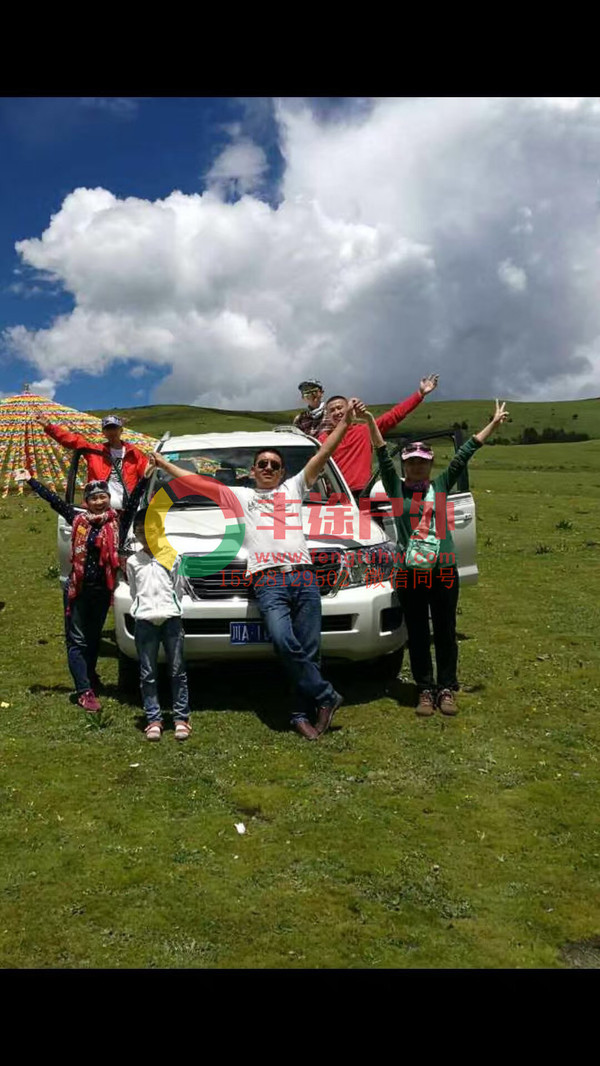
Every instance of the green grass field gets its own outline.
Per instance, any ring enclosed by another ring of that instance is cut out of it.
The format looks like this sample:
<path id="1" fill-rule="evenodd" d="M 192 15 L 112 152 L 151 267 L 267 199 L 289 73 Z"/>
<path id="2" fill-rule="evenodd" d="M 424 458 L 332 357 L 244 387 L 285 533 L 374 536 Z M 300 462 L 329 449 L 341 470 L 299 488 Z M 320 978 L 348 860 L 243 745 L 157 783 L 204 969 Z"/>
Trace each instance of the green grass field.
<path id="1" fill-rule="evenodd" d="M 118 693 L 116 652 L 109 614 L 99 669 L 108 687 L 100 728 L 71 703 L 56 566 L 56 515 L 31 495 L 0 501 L 3 558 L 0 708 L 1 784 L 0 962 L 3 967 L 518 967 L 598 966 L 600 962 L 600 726 L 600 440 L 576 444 L 484 449 L 471 464 L 471 483 L 477 504 L 479 585 L 462 590 L 460 605 L 460 716 L 417 720 L 407 672 L 395 683 L 339 667 L 328 673 L 346 696 L 331 733 L 313 745 L 286 731 L 276 670 L 190 670 L 194 731 L 189 743 L 178 748 L 169 730 L 160 745 L 149 745 L 140 729 L 139 707 Z M 131 424 L 150 433 L 166 427 L 150 411 Z M 193 429 L 189 407 L 175 430 Z"/>
<path id="2" fill-rule="evenodd" d="M 130 428 L 160 438 L 167 428 L 172 434 L 217 432 L 260 429 L 281 423 L 289 423 L 297 410 L 258 412 L 217 410 L 192 406 L 157 405 L 152 407 L 120 408 L 115 410 L 124 415 Z M 540 434 L 545 427 L 586 434 L 593 439 L 600 439 L 600 399 L 539 403 L 508 402 L 511 418 L 498 435 L 507 440 L 515 441 L 526 427 L 533 427 Z M 439 401 L 428 398 L 402 422 L 402 428 L 411 433 L 445 429 L 457 422 L 467 421 L 469 432 L 475 432 L 488 422 L 493 409 L 493 400 Z M 399 402 L 403 397 L 399 395 L 385 405 L 371 405 L 375 414 L 380 414 L 395 402 Z M 100 416 L 110 412 L 97 410 L 90 413 Z"/>

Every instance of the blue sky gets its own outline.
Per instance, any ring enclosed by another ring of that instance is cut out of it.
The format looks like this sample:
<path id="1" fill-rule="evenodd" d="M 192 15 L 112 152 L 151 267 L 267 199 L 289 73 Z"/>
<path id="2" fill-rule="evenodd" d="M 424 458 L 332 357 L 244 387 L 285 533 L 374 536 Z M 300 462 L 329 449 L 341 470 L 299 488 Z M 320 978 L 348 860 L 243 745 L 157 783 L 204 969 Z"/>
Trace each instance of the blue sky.
<path id="1" fill-rule="evenodd" d="M 55 283 L 24 267 L 14 247 L 16 241 L 40 235 L 69 192 L 76 188 L 102 186 L 121 198 L 133 196 L 153 201 L 168 196 L 175 188 L 189 194 L 203 191 L 205 174 L 228 140 L 224 127 L 238 121 L 257 134 L 269 160 L 268 180 L 260 194 L 268 201 L 275 199 L 281 165 L 270 101 L 223 98 L 31 98 L 4 98 L 0 103 L 0 330 L 21 323 L 32 329 L 47 326 L 55 316 L 73 309 L 73 296 Z M 140 379 L 130 379 L 116 363 L 108 372 L 92 377 L 84 372 L 75 372 L 58 389 L 54 399 L 74 408 L 141 405 L 147 403 L 154 387 L 168 372 L 168 368 L 150 367 Z M 20 390 L 23 382 L 41 379 L 41 371 L 5 348 L 1 355 L 1 391 L 7 395 Z"/>
<path id="2" fill-rule="evenodd" d="M 374 98 L 0 98 L 0 397 L 18 391 L 26 380 L 55 400 L 80 409 L 181 402 L 226 408 L 275 409 L 298 404 L 297 382 L 316 375 L 329 393 L 362 396 L 367 402 L 392 403 L 411 393 L 425 373 L 440 372 L 438 397 L 552 400 L 596 396 L 600 393 L 600 98 Z"/>

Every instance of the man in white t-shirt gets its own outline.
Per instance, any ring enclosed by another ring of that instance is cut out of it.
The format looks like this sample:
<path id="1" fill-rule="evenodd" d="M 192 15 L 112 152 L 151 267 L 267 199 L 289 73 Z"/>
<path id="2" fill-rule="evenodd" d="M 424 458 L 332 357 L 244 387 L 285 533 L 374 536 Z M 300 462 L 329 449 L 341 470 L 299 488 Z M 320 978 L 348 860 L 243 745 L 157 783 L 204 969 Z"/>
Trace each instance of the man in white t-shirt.
<path id="1" fill-rule="evenodd" d="M 291 716 L 291 724 L 306 739 L 315 740 L 328 729 L 342 698 L 322 676 L 320 670 L 321 600 L 302 528 L 301 509 L 302 503 L 354 420 L 354 400 L 350 400 L 344 417 L 299 474 L 286 480 L 283 456 L 275 448 L 262 448 L 255 455 L 250 474 L 256 481 L 256 488 L 231 488 L 242 504 L 246 529 L 244 543 L 248 551 L 248 570 L 253 576 L 253 591 L 275 649 L 295 690 L 297 705 Z M 156 452 L 156 464 L 175 477 L 189 476 L 190 472 L 171 463 Z"/>

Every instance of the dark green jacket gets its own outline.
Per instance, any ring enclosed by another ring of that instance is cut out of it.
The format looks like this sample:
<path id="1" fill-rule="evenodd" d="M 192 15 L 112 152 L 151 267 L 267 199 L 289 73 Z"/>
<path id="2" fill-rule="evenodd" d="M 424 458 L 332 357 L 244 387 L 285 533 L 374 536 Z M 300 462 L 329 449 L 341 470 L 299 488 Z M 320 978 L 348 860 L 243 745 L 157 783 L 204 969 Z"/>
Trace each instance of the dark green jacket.
<path id="1" fill-rule="evenodd" d="M 381 477 L 386 494 L 392 500 L 403 501 L 402 513 L 394 517 L 398 544 L 402 551 L 406 550 L 410 536 L 414 531 L 411 526 L 411 517 L 416 526 L 415 518 L 423 511 L 410 515 L 410 508 L 413 492 L 401 479 L 388 452 L 387 444 L 376 451 Z M 459 475 L 473 455 L 483 445 L 472 436 L 459 448 L 447 468 L 431 482 L 435 493 L 443 493 L 445 497 L 457 481 Z M 440 539 L 440 557 L 443 564 L 443 553 L 452 554 L 452 560 L 455 560 L 455 546 L 451 531 L 446 520 L 445 536 Z M 437 497 L 435 507 L 436 517 L 439 507 L 439 497 Z M 436 520 L 436 530 L 440 531 L 440 523 Z"/>

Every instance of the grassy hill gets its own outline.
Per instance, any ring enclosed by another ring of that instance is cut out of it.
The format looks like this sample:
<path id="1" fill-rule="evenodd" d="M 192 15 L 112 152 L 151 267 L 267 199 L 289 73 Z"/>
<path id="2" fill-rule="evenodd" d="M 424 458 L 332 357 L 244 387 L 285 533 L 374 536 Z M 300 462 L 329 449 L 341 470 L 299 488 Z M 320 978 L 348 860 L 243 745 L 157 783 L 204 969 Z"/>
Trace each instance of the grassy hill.
<path id="1" fill-rule="evenodd" d="M 290 421 L 298 409 L 260 412 L 223 410 L 185 405 L 156 405 L 143 407 L 112 409 L 124 417 L 131 428 L 160 438 L 167 429 L 173 434 L 261 429 Z M 600 439 L 600 398 L 587 400 L 534 403 L 510 402 L 511 419 L 498 436 L 517 444 L 525 428 L 534 428 L 540 435 L 546 427 L 567 432 L 587 433 L 590 438 Z M 475 432 L 487 422 L 493 409 L 493 400 L 436 401 L 428 400 L 403 421 L 402 428 L 410 432 L 427 432 L 466 422 L 470 431 Z M 388 409 L 389 405 L 372 405 L 377 415 Z M 95 410 L 92 414 L 100 416 L 110 412 Z"/>
<path id="2" fill-rule="evenodd" d="M 479 584 L 462 589 L 458 614 L 460 713 L 456 719 L 417 719 L 408 662 L 402 677 L 391 683 L 373 669 L 327 664 L 326 673 L 346 698 L 330 732 L 314 745 L 285 730 L 285 690 L 274 665 L 191 665 L 190 686 L 194 731 L 189 743 L 177 745 L 169 728 L 158 746 L 144 740 L 138 696 L 120 691 L 112 616 L 106 624 L 99 668 L 105 685 L 102 720 L 91 722 L 73 705 L 65 652 L 61 594 L 56 578 L 56 515 L 36 496 L 11 497 L 0 502 L 3 576 L 0 605 L 0 847 L 0 965 L 4 968 L 551 968 L 599 966 L 600 707 L 600 439 L 569 445 L 482 449 L 470 466 L 477 509 Z M 181 418 L 198 418 L 197 409 L 180 408 Z"/>

